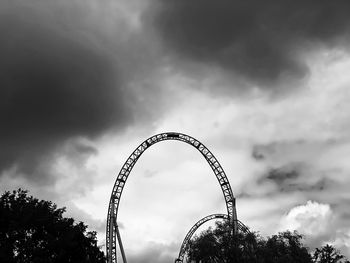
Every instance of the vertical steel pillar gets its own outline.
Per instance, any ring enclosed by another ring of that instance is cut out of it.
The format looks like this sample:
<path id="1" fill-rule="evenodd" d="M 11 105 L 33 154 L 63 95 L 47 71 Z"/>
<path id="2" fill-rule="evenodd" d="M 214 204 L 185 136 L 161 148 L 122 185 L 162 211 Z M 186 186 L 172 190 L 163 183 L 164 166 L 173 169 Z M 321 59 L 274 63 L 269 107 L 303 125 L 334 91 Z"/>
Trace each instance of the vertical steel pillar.
<path id="1" fill-rule="evenodd" d="M 127 263 L 127 262 L 124 250 L 122 243 L 121 237 L 120 235 L 119 228 L 116 222 L 115 221 L 116 231 L 117 237 L 121 253 L 123 259 L 123 263 Z"/>
<path id="2" fill-rule="evenodd" d="M 113 242 L 114 224 L 115 220 L 114 215 L 114 201 L 113 199 L 111 212 L 110 215 L 109 223 L 110 222 L 109 228 L 110 226 L 109 233 L 109 243 L 110 241 L 109 248 L 109 254 L 108 263 L 114 263 L 112 261 L 113 255 L 112 257 L 113 251 Z"/>
<path id="3" fill-rule="evenodd" d="M 234 234 L 237 234 L 238 232 L 238 224 L 237 217 L 236 204 L 236 200 L 237 199 L 233 198 L 233 218 L 230 219 L 234 222 L 230 222 L 233 223 L 233 228 Z"/>

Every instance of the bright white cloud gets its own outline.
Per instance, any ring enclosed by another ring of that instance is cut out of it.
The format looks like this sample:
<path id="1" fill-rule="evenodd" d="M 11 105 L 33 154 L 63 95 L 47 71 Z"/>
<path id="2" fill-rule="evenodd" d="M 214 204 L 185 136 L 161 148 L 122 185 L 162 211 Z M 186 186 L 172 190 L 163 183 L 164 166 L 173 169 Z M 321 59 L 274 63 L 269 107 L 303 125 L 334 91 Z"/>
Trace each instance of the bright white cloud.
<path id="1" fill-rule="evenodd" d="M 299 205 L 294 207 L 285 215 L 281 218 L 279 228 L 280 231 L 291 230 L 291 231 L 296 230 L 305 236 L 304 242 L 312 249 L 322 246 L 326 244 L 331 244 L 341 251 L 341 253 L 349 258 L 350 254 L 350 233 L 348 229 L 341 226 L 341 219 L 337 213 L 337 211 L 334 211 L 329 204 L 308 200 L 305 205 Z"/>
<path id="2" fill-rule="evenodd" d="M 333 221 L 331 208 L 329 204 L 323 204 L 313 201 L 309 201 L 304 205 L 297 206 L 292 208 L 282 220 L 281 225 L 281 229 L 296 230 L 305 235 L 310 236 L 321 236 L 327 233 L 332 225 Z"/>

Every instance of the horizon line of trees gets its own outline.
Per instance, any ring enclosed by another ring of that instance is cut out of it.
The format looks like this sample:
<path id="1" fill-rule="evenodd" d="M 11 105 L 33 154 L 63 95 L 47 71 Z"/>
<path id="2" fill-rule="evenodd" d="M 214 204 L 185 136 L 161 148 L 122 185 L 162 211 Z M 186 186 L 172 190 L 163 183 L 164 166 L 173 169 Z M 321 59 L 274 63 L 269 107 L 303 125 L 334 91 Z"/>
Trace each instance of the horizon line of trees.
<path id="1" fill-rule="evenodd" d="M 18 189 L 11 192 L 7 191 L 0 196 L 0 263 L 63 263 L 67 262 L 76 263 L 106 263 L 105 254 L 97 244 L 96 231 L 87 231 L 87 226 L 82 222 L 77 222 L 72 218 L 64 217 L 65 208 L 57 208 L 57 205 L 50 201 L 40 200 L 29 195 L 27 190 Z M 350 263 L 338 250 L 328 244 L 311 252 L 302 242 L 303 236 L 295 231 L 293 232 L 287 231 L 265 238 L 261 236 L 256 232 L 239 232 L 233 235 L 232 226 L 227 222 L 217 221 L 214 228 L 210 228 L 197 235 L 190 241 L 186 251 L 186 258 L 188 262 L 201 263 Z"/>
<path id="2" fill-rule="evenodd" d="M 194 237 L 189 243 L 186 252 L 188 262 L 201 263 L 350 263 L 350 261 L 333 246 L 329 244 L 323 246 L 312 251 L 302 243 L 304 236 L 295 231 L 286 231 L 264 238 L 256 232 L 239 232 L 232 236 L 233 231 L 232 227 L 228 221 L 223 222 L 217 221 L 214 228 L 210 227 Z"/>
<path id="3" fill-rule="evenodd" d="M 57 208 L 57 205 L 50 201 L 40 200 L 28 195 L 28 191 L 19 189 L 12 192 L 6 191 L 0 198 L 0 263 L 64 263 L 68 262 L 75 263 L 105 263 L 106 259 L 104 253 L 97 244 L 96 231 L 87 231 L 87 226 L 82 222 L 77 222 L 72 218 L 64 217 L 65 208 Z"/>

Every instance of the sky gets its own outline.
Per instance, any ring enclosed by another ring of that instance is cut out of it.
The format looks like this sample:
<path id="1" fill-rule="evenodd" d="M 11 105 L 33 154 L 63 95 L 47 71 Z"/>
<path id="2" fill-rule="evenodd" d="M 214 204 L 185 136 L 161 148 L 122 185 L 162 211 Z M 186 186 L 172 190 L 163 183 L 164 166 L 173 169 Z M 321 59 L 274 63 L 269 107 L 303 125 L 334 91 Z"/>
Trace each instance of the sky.
<path id="1" fill-rule="evenodd" d="M 38 198 L 50 200 L 67 209 L 66 215 L 89 224 L 89 229 L 98 231 L 99 244 L 105 249 L 105 228 L 108 203 L 116 176 L 129 155 L 142 141 L 157 133 L 172 131 L 188 134 L 200 141 L 210 149 L 225 170 L 235 195 L 238 219 L 265 237 L 289 229 L 306 235 L 305 244 L 312 249 L 327 243 L 333 244 L 350 258 L 350 164 L 347 159 L 350 153 L 350 49 L 350 2 L 346 0 L 331 1 L 321 0 L 215 0 L 0 0 L 0 192 L 23 188 Z M 136 263 L 173 262 L 188 230 L 201 218 L 213 213 L 225 213 L 225 205 L 220 188 L 208 164 L 194 148 L 181 142 L 168 141 L 154 145 L 138 160 L 125 186 L 120 205 L 118 219 L 128 261 Z"/>

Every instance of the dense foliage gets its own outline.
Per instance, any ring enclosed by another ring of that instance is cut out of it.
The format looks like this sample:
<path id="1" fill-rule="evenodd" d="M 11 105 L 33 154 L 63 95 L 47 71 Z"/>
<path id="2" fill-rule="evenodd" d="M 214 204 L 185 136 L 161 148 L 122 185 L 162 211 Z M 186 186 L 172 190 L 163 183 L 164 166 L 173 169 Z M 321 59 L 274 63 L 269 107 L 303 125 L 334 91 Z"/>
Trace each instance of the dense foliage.
<path id="1" fill-rule="evenodd" d="M 196 236 L 191 240 L 187 249 L 188 262 L 205 263 L 283 263 L 349 263 L 342 254 L 333 247 L 329 245 L 316 249 L 314 253 L 310 253 L 307 247 L 303 245 L 302 240 L 303 236 L 295 232 L 288 231 L 279 233 L 270 237 L 263 238 L 256 233 L 244 233 L 240 232 L 232 236 L 232 229 L 228 223 L 216 222 L 215 228 L 210 228 L 204 231 L 198 236 Z"/>
<path id="2" fill-rule="evenodd" d="M 105 262 L 105 258 L 104 254 L 97 245 L 96 232 L 87 232 L 87 227 L 83 222 L 75 223 L 74 219 L 62 217 L 66 208 L 57 208 L 56 205 L 49 201 L 40 200 L 28 195 L 26 191 L 20 189 L 12 192 L 5 192 L 0 198 L 0 262 L 5 263 L 58 263 L 73 262 L 100 263 Z"/>
<path id="3" fill-rule="evenodd" d="M 342 262 L 346 263 L 350 263 L 344 256 L 339 253 L 339 251 L 334 248 L 334 247 L 327 244 L 321 248 L 316 248 L 313 257 L 315 263 L 342 263 Z"/>

